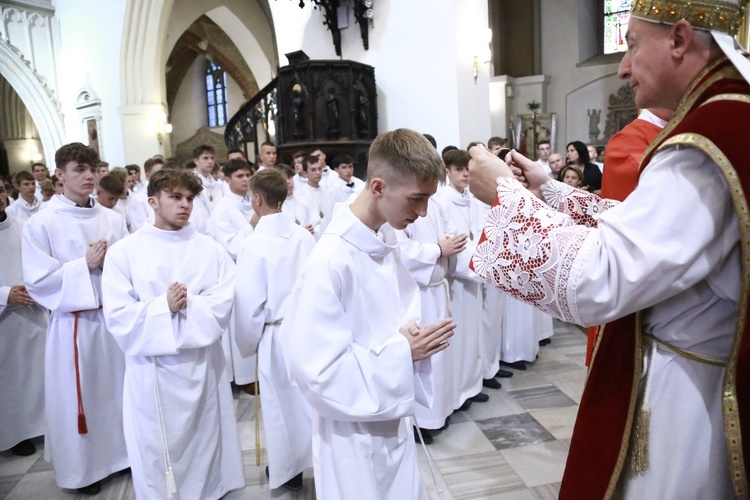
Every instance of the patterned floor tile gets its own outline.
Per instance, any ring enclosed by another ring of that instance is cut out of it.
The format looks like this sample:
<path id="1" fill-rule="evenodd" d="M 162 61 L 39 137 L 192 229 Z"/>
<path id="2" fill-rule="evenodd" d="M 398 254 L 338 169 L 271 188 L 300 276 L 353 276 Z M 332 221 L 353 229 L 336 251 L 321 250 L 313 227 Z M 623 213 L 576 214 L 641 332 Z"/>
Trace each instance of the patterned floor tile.
<path id="1" fill-rule="evenodd" d="M 529 488 L 561 481 L 569 448 L 557 441 L 549 441 L 518 448 L 511 448 L 499 451 L 516 473 Z"/>
<path id="2" fill-rule="evenodd" d="M 498 452 L 491 452 L 437 461 L 437 465 L 453 497 L 457 499 L 491 498 L 494 496 L 524 489 L 524 483 Z"/>
<path id="3" fill-rule="evenodd" d="M 554 440 L 554 436 L 529 414 L 525 413 L 514 415 L 482 420 L 476 422 L 483 433 L 497 450 L 512 448 Z"/>
<path id="4" fill-rule="evenodd" d="M 521 406 L 527 410 L 532 410 L 556 407 L 575 406 L 576 402 L 555 386 L 550 384 L 545 386 L 509 391 L 509 393 Z"/>
<path id="5" fill-rule="evenodd" d="M 578 409 L 577 405 L 568 407 L 556 408 L 538 410 L 534 410 L 529 412 L 534 418 L 537 421 L 557 439 L 569 439 L 572 435 Z"/>

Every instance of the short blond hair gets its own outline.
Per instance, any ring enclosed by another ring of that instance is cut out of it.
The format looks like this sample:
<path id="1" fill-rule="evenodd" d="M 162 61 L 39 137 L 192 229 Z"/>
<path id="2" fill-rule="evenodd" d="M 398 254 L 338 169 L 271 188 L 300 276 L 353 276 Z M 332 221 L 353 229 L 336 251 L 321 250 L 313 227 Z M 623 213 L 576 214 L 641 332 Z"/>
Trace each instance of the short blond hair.
<path id="1" fill-rule="evenodd" d="M 445 177 L 444 164 L 436 150 L 422 134 L 410 129 L 401 128 L 396 130 L 378 135 L 373 142 L 369 150 L 367 173 L 368 179 L 379 177 L 394 181 L 410 178 L 415 178 L 424 182 L 437 182 Z"/>

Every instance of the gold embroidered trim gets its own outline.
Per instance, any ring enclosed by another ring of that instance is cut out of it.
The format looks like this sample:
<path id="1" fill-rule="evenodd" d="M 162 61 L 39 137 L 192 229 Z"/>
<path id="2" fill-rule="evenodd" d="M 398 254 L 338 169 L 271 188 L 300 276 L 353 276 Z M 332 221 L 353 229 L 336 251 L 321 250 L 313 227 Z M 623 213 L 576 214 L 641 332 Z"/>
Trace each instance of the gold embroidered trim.
<path id="1" fill-rule="evenodd" d="M 690 351 L 684 350 L 648 333 L 644 333 L 644 336 L 649 340 L 657 344 L 666 348 L 676 354 L 692 361 L 713 366 L 722 367 L 726 367 L 726 360 L 717 358 L 712 359 L 707 355 L 694 353 Z"/>
<path id="2" fill-rule="evenodd" d="M 618 457 L 604 497 L 606 499 L 611 499 L 617 486 L 619 479 L 628 457 L 635 410 L 638 396 L 638 387 L 643 370 L 643 346 L 641 324 L 641 313 L 637 312 L 635 320 L 636 328 L 635 335 L 634 356 L 636 356 L 634 363 L 633 378 L 631 390 L 631 396 L 626 424 L 623 434 Z M 597 339 L 597 348 L 601 338 Z"/>
<path id="3" fill-rule="evenodd" d="M 705 77 L 709 73 L 721 64 L 727 61 L 727 57 L 720 57 L 712 64 L 710 64 L 696 76 L 688 88 L 677 107 L 673 117 L 652 142 L 645 151 L 639 170 L 640 171 L 647 165 L 643 163 L 650 156 L 652 151 L 659 146 L 662 140 L 669 135 L 693 108 L 693 106 L 707 88 L 723 78 L 734 77 L 740 77 L 737 69 L 731 64 L 718 71 L 702 83 L 700 83 Z"/>
<path id="4" fill-rule="evenodd" d="M 673 24 L 682 19 L 687 20 L 694 28 L 720 31 L 735 36 L 741 28 L 745 14 L 744 6 L 726 2 L 699 0 L 671 0 L 667 1 L 649 0 L 636 0 L 631 7 L 631 15 L 640 19 L 667 24 Z"/>
<path id="5" fill-rule="evenodd" d="M 680 145 L 688 146 L 702 151 L 717 164 L 729 187 L 738 220 L 741 238 L 742 272 L 742 286 L 734 338 L 726 368 L 723 385 L 722 404 L 724 415 L 725 436 L 730 474 L 736 498 L 746 498 L 749 492 L 747 478 L 745 473 L 744 460 L 749 458 L 742 455 L 742 440 L 735 382 L 738 353 L 746 322 L 746 307 L 750 293 L 750 209 L 737 173 L 723 152 L 709 139 L 698 134 L 687 133 L 675 136 L 666 141 L 659 149 Z"/>
<path id="6" fill-rule="evenodd" d="M 750 104 L 750 95 L 744 94 L 729 93 L 727 94 L 721 94 L 713 97 L 705 101 L 700 107 L 713 102 L 722 101 L 729 101 L 740 102 Z"/>

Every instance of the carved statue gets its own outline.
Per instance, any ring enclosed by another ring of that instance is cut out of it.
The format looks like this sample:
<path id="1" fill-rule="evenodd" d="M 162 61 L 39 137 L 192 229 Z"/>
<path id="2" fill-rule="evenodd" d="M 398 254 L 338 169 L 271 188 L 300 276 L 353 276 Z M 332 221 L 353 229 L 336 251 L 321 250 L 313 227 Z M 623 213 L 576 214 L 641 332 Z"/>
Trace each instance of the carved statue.
<path id="1" fill-rule="evenodd" d="M 598 139 L 600 133 L 599 124 L 601 116 L 601 110 L 593 109 L 588 109 L 589 123 L 589 142 L 596 142 Z"/>
<path id="2" fill-rule="evenodd" d="M 300 137 L 304 136 L 304 132 L 302 129 L 302 109 L 304 105 L 304 102 L 301 90 L 296 85 L 292 92 L 291 104 L 293 123 L 293 133 L 294 137 Z"/>
<path id="3" fill-rule="evenodd" d="M 327 112 L 327 133 L 330 138 L 337 138 L 339 131 L 339 115 L 337 98 L 335 94 L 335 90 L 333 86 L 329 86 L 325 97 Z"/>
<path id="4" fill-rule="evenodd" d="M 369 125 L 370 121 L 370 101 L 366 94 L 365 90 L 360 88 L 358 95 L 358 107 L 359 133 L 361 137 L 367 137 L 370 133 L 370 129 Z"/>

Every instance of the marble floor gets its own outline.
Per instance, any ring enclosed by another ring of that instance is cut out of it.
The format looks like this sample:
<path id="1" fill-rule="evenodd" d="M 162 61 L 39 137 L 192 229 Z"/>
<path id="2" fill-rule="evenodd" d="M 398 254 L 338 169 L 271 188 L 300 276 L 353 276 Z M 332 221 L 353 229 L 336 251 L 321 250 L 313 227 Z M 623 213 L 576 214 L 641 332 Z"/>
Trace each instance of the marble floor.
<path id="1" fill-rule="evenodd" d="M 435 436 L 435 441 L 429 448 L 436 466 L 436 482 L 442 490 L 442 497 L 432 479 L 425 453 L 419 448 L 419 466 L 430 497 L 436 499 L 553 499 L 557 497 L 586 373 L 584 362 L 586 335 L 577 327 L 555 321 L 555 334 L 550 345 L 541 348 L 538 360 L 525 371 L 514 371 L 514 377 L 501 380 L 503 387 L 497 390 L 483 389 L 491 397 L 487 403 L 474 403 L 468 411 L 453 413 L 450 427 Z M 73 491 L 59 489 L 55 484 L 52 468 L 43 458 L 43 438 L 37 438 L 37 454 L 27 457 L 16 457 L 8 452 L 0 452 L 0 498 L 45 500 L 85 498 Z M 244 458 L 246 487 L 225 496 L 226 500 L 251 499 L 315 499 L 312 469 L 305 472 L 304 489 L 295 493 L 282 488 L 270 491 L 264 472 L 265 455 L 260 467 L 255 467 L 253 398 L 237 391 L 235 397 L 240 435 Z M 104 482 L 101 493 L 94 498 L 105 500 L 129 500 L 135 498 L 129 473 L 113 475 Z"/>

